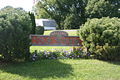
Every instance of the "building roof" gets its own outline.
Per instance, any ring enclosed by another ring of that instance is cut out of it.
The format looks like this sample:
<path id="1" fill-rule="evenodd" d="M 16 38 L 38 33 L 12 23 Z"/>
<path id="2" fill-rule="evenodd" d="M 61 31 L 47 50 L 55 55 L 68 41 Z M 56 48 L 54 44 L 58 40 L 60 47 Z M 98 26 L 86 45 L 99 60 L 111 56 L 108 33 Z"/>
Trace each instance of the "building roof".
<path id="1" fill-rule="evenodd" d="M 40 26 L 49 27 L 56 27 L 57 25 L 55 20 L 49 19 L 35 19 L 36 23 L 36 26 Z"/>

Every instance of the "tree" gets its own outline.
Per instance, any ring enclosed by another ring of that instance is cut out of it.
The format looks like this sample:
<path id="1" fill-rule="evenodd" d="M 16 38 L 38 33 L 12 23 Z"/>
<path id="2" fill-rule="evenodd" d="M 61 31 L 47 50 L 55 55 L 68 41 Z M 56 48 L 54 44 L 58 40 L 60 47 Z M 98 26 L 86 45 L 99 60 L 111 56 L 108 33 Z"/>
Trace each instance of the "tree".
<path id="1" fill-rule="evenodd" d="M 73 14 L 69 14 L 69 16 L 68 14 L 63 22 L 63 25 L 64 29 L 78 29 L 81 23 L 79 16 L 78 18 L 77 15 Z"/>
<path id="2" fill-rule="evenodd" d="M 38 0 L 38 2 L 35 7 L 35 11 L 37 16 L 37 18 L 50 18 L 55 19 L 58 25 L 58 29 L 74 29 L 79 28 L 80 25 L 85 23 L 88 17 L 89 18 L 96 18 L 109 17 L 107 16 L 112 17 L 120 17 L 120 11 L 117 10 L 120 9 L 120 1 L 118 0 L 70 0 L 72 1 L 66 0 Z"/>
<path id="3" fill-rule="evenodd" d="M 42 15 L 38 18 L 50 18 L 55 19 L 56 23 L 57 22 L 59 30 L 60 29 L 65 29 L 63 28 L 67 25 L 63 22 L 65 22 L 68 20 L 66 16 L 71 17 L 71 15 L 75 15 L 76 17 L 73 19 L 75 19 L 75 21 L 76 23 L 72 25 L 71 24 L 71 28 L 78 28 L 79 26 L 80 25 L 84 23 L 85 21 L 84 11 L 85 9 L 84 10 L 85 6 L 85 1 L 87 0 L 70 0 L 72 1 L 64 0 L 59 0 L 61 1 L 57 0 L 39 0 L 39 1 L 36 5 L 35 9 L 36 15 L 40 15 L 38 14 Z M 77 19 L 77 21 L 75 18 L 78 18 L 79 18 L 79 20 Z M 71 23 L 73 21 L 72 19 Z M 66 21 L 64 21 L 65 19 Z"/>
<path id="4" fill-rule="evenodd" d="M 120 19 L 120 0 L 108 0 L 110 4 L 111 3 L 113 7 L 112 9 L 114 10 L 113 13 L 116 14 L 116 17 L 119 17 Z M 115 17 L 115 16 L 114 16 L 114 17 Z"/>
<path id="5" fill-rule="evenodd" d="M 118 0 L 88 0 L 88 1 L 87 5 L 85 9 L 85 13 L 87 18 L 96 18 L 109 17 L 107 16 L 112 17 L 119 17 L 119 15 L 120 15 L 118 10 L 120 7 L 119 3 L 120 5 L 120 1 Z"/>
<path id="6" fill-rule="evenodd" d="M 31 18 L 32 26 L 32 30 L 31 34 L 35 34 L 36 32 L 35 33 L 36 26 L 34 13 L 29 12 L 30 18 Z"/>
<path id="7" fill-rule="evenodd" d="M 30 44 L 29 35 L 31 31 L 32 26 L 29 14 L 23 10 L 22 9 L 14 8 L 13 8 L 9 6 L 6 7 L 0 10 L 0 45 L 1 43 L 0 48 L 0 54 L 1 54 L 3 59 L 7 61 L 13 61 L 21 59 L 24 60 L 28 60 L 30 54 L 29 51 Z"/>

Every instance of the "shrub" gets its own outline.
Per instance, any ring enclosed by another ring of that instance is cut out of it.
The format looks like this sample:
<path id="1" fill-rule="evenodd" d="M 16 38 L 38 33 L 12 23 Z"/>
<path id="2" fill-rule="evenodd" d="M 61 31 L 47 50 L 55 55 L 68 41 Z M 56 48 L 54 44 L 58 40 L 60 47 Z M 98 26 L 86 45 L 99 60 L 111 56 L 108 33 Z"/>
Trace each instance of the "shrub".
<path id="1" fill-rule="evenodd" d="M 28 13 L 23 10 L 18 8 L 7 7 L 2 9 L 1 8 L 0 15 L 0 51 L 2 58 L 6 61 L 24 60 L 28 60 L 29 58 L 29 54 L 30 56 L 29 50 L 30 44 L 29 35 L 31 31 L 31 26 L 32 28 L 31 24 L 30 15 L 29 17 Z"/>
<path id="2" fill-rule="evenodd" d="M 44 27 L 40 26 L 37 26 L 36 28 L 36 32 L 35 30 L 36 34 L 43 35 L 44 33 Z"/>
<path id="3" fill-rule="evenodd" d="M 105 55 L 98 54 L 97 51 L 97 46 L 101 46 L 104 47 L 106 43 L 107 44 L 110 46 L 107 48 L 103 49 L 102 54 L 106 54 L 107 53 L 105 52 L 104 51 L 104 50 L 108 50 L 108 52 L 109 52 L 109 49 L 112 53 L 108 53 L 107 54 L 108 55 L 114 54 L 111 56 L 115 58 L 112 58 L 113 61 L 113 59 L 115 60 L 119 57 L 118 53 L 116 53 L 116 49 L 120 48 L 116 46 L 120 46 L 120 20 L 117 18 L 110 18 L 108 17 L 104 18 L 106 17 L 99 19 L 94 18 L 96 19 L 94 19 L 88 20 L 85 24 L 81 26 L 80 31 L 80 39 L 84 40 L 83 41 L 83 45 L 87 48 L 88 52 L 93 53 L 94 56 L 98 55 L 102 57 L 100 58 L 105 58 L 105 56 Z M 106 59 L 110 60 L 110 58 L 106 58 Z M 118 56 L 114 56 L 114 55 L 118 55 Z"/>
<path id="4" fill-rule="evenodd" d="M 105 45 L 103 46 L 96 46 L 96 53 L 95 57 L 99 59 L 106 60 L 117 60 L 115 61 L 120 60 L 120 46 L 113 46 Z"/>

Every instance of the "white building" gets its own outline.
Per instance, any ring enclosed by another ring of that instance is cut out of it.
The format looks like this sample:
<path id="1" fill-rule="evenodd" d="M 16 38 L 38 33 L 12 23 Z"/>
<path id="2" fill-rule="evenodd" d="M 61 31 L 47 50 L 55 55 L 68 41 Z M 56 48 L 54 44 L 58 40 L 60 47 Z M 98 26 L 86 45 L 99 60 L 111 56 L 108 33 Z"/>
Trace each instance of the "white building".
<path id="1" fill-rule="evenodd" d="M 36 25 L 37 26 L 43 26 L 45 30 L 56 30 L 56 25 L 57 27 L 56 21 L 51 19 L 35 19 Z"/>

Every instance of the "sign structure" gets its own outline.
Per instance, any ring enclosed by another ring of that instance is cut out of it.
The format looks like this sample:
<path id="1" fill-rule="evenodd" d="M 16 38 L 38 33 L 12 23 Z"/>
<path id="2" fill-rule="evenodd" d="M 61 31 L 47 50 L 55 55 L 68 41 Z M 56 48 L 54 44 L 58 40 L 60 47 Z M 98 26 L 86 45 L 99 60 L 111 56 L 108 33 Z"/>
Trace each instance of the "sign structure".
<path id="1" fill-rule="evenodd" d="M 57 36 L 55 37 L 64 36 L 62 37 L 68 36 L 68 33 L 64 31 L 54 31 L 50 33 L 50 36 Z"/>
<path id="2" fill-rule="evenodd" d="M 82 42 L 79 38 L 78 36 L 68 36 L 68 33 L 64 31 L 54 31 L 50 33 L 50 36 L 38 35 L 30 35 L 32 45 L 35 46 L 82 46 Z"/>

